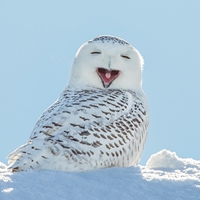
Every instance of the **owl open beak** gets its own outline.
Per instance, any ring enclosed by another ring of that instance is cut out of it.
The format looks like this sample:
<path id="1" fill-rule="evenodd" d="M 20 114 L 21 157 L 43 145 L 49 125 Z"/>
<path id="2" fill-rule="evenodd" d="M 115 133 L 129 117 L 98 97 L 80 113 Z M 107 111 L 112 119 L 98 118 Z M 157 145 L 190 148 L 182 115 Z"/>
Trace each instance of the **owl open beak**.
<path id="1" fill-rule="evenodd" d="M 101 79 L 101 80 L 103 84 L 104 88 L 108 88 L 113 81 L 119 76 L 120 72 L 119 70 L 108 70 L 104 68 L 97 68 L 97 73 Z"/>

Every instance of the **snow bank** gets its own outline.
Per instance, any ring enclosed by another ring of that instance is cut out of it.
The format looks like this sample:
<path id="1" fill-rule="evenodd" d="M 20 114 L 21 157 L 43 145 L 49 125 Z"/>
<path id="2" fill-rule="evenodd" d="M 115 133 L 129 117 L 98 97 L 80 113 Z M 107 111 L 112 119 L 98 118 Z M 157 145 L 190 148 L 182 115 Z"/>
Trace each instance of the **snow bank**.
<path id="1" fill-rule="evenodd" d="M 165 149 L 155 154 L 153 154 L 147 162 L 146 166 L 149 168 L 155 169 L 159 168 L 163 168 L 178 169 L 183 167 L 184 165 L 183 159 L 178 158 L 178 157 L 175 152 L 171 152 Z"/>
<path id="2" fill-rule="evenodd" d="M 45 199 L 60 199 L 58 200 L 67 199 L 95 200 L 102 199 L 124 199 L 128 200 L 137 199 L 153 200 L 160 199 L 164 200 L 173 199 L 200 199 L 200 161 L 196 161 L 192 159 L 180 159 L 174 153 L 164 150 L 149 158 L 149 162 L 154 169 L 144 166 L 124 168 L 109 168 L 90 172 L 80 173 L 70 173 L 59 171 L 47 171 L 11 173 L 5 172 L 5 164 L 0 164 L 0 200 L 9 200 L 38 199 L 36 200 Z M 169 164 L 169 160 L 175 164 Z M 166 161 L 169 156 L 171 158 L 167 161 Z M 156 164 L 155 162 L 163 164 Z"/>
<path id="3" fill-rule="evenodd" d="M 196 187 L 200 188 L 200 161 L 195 160 L 190 158 L 183 159 L 178 157 L 175 152 L 171 152 L 167 150 L 164 149 L 164 150 L 152 155 L 147 162 L 146 166 L 144 169 L 142 166 L 142 170 L 143 176 L 148 180 L 156 180 L 154 179 L 163 180 L 183 181 L 188 184 L 189 183 L 197 181 L 197 183 L 195 183 L 195 187 Z M 199 193 L 199 198 L 197 199 L 200 199 L 200 195 Z"/>
<path id="4" fill-rule="evenodd" d="M 0 172 L 6 171 L 6 165 L 0 162 Z"/>

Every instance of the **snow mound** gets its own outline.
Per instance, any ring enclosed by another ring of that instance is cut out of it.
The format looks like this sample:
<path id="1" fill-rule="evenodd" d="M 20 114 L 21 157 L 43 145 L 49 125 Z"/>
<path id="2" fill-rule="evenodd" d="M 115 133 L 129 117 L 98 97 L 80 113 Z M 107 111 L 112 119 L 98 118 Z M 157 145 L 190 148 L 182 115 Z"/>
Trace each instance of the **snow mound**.
<path id="1" fill-rule="evenodd" d="M 200 162 L 192 159 L 182 159 L 177 157 L 176 154 L 166 150 L 164 150 L 152 156 L 149 160 L 149 166 L 156 167 L 154 169 L 143 166 L 124 168 L 109 168 L 88 172 L 76 173 L 50 170 L 42 171 L 35 171 L 12 173 L 6 171 L 6 166 L 0 162 L 0 199 L 3 200 L 12 200 L 10 199 L 21 200 L 27 199 L 31 200 L 35 199 L 40 200 L 46 199 L 51 200 L 59 199 L 78 200 L 95 200 L 114 199 L 118 200 L 122 199 L 131 200 L 135 199 L 156 200 L 175 199 L 190 200 L 199 199 L 200 195 Z"/>
<path id="2" fill-rule="evenodd" d="M 171 152 L 167 150 L 164 149 L 157 153 L 152 155 L 147 162 L 146 166 L 144 167 L 141 166 L 141 170 L 144 177 L 148 180 L 153 180 L 157 179 L 158 180 L 163 180 L 183 181 L 186 183 L 197 181 L 196 187 L 200 187 L 200 161 L 195 160 L 190 158 L 183 159 L 178 157 L 175 152 Z"/>
<path id="3" fill-rule="evenodd" d="M 183 159 L 181 159 L 177 156 L 175 152 L 171 152 L 165 149 L 157 153 L 152 155 L 147 162 L 146 166 L 151 169 L 163 168 L 178 169 L 184 167 L 184 164 Z"/>
<path id="4" fill-rule="evenodd" d="M 4 164 L 0 162 L 0 173 L 8 171 L 7 170 L 7 166 Z"/>

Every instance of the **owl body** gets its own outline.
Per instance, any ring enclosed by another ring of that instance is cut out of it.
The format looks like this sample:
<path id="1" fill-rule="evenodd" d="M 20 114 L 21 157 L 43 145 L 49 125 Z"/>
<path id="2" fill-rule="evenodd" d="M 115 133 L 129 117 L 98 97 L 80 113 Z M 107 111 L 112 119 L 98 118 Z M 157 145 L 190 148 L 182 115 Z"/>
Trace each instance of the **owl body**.
<path id="1" fill-rule="evenodd" d="M 130 55 L 133 47 L 116 37 L 106 36 L 102 40 L 101 36 L 89 42 L 81 47 L 76 56 L 69 83 L 56 102 L 43 113 L 37 122 L 31 134 L 29 141 L 17 149 L 9 155 L 9 168 L 13 171 L 52 169 L 67 171 L 88 171 L 96 169 L 116 166 L 119 167 L 127 167 L 133 165 L 137 165 L 146 141 L 149 119 L 149 113 L 147 101 L 141 87 L 141 77 L 136 77 L 137 80 L 127 80 L 132 73 L 132 69 L 128 72 L 122 70 L 122 65 L 124 61 L 119 62 L 116 54 L 121 58 L 129 60 L 135 58 L 134 63 L 138 64 L 138 70 L 136 66 L 134 72 L 139 76 L 141 75 L 142 61 L 139 53 L 134 48 L 134 53 L 132 57 Z M 119 49 L 126 49 L 126 55 L 117 54 Z M 87 57 L 86 52 L 90 52 L 91 60 Z M 104 54 L 103 58 L 98 55 Z M 124 80 L 124 84 L 120 82 Z"/>

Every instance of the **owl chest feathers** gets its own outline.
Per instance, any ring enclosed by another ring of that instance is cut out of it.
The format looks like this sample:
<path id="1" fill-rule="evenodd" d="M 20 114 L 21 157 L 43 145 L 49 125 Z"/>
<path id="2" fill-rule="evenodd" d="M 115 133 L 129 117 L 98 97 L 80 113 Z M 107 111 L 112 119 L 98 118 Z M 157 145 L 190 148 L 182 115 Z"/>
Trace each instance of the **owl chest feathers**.
<path id="1" fill-rule="evenodd" d="M 91 90 L 71 90 L 67 89 L 62 94 L 58 100 L 50 107 L 46 110 L 37 123 L 31 137 L 37 140 L 42 137 L 49 146 L 49 151 L 51 155 L 63 156 L 63 154 L 68 161 L 78 162 L 80 167 L 80 163 L 90 163 L 93 167 L 95 161 L 95 166 L 102 165 L 130 166 L 132 164 L 136 165 L 143 149 L 146 138 L 148 123 L 148 117 L 147 113 L 146 102 L 138 96 L 136 92 L 121 90 Z"/>

